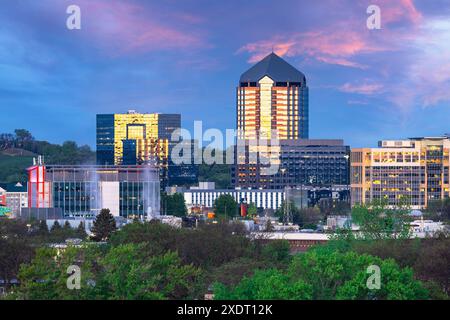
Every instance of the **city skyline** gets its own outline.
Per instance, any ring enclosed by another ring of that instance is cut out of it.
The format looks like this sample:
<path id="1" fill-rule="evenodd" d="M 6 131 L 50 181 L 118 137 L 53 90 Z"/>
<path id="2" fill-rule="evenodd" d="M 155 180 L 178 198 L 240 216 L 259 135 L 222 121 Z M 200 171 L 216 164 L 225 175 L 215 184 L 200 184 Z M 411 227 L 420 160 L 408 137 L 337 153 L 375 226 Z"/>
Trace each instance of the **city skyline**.
<path id="1" fill-rule="evenodd" d="M 450 66 L 450 8 L 445 1 L 362 1 L 356 4 L 349 1 L 310 3 L 284 0 L 283 5 L 267 1 L 260 2 L 258 7 L 248 4 L 229 3 L 225 5 L 205 1 L 149 4 L 142 1 L 46 1 L 24 5 L 13 2 L 4 3 L 0 11 L 3 27 L 0 31 L 0 104 L 3 114 L 2 131 L 10 132 L 19 126 L 28 129 L 39 139 L 60 143 L 65 140 L 72 140 L 95 147 L 95 115 L 102 113 L 125 113 L 129 108 L 148 113 L 181 113 L 184 127 L 191 130 L 194 120 L 202 120 L 205 128 L 235 128 L 235 92 L 241 73 L 272 51 L 279 55 L 307 76 L 309 89 L 310 138 L 340 138 L 353 147 L 376 146 L 378 140 L 441 135 L 450 131 L 447 125 L 450 77 L 447 70 Z M 65 25 L 67 7 L 70 3 L 79 5 L 82 13 L 82 30 L 68 30 Z M 367 8 L 372 2 L 381 8 L 381 30 L 370 30 L 366 28 Z M 245 18 L 252 14 L 251 24 Z"/>

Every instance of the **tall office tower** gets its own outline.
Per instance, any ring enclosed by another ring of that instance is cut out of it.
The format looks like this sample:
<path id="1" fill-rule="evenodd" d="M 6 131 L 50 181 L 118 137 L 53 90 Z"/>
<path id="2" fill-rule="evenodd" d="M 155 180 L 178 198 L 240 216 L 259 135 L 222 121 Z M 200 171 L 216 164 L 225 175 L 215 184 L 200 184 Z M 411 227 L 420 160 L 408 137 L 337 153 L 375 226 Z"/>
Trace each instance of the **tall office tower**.
<path id="1" fill-rule="evenodd" d="M 173 131 L 181 127 L 181 114 L 144 114 L 131 110 L 124 114 L 101 114 L 97 115 L 97 164 L 102 165 L 132 165 L 148 163 L 158 164 L 160 169 L 160 173 L 163 180 L 167 180 L 167 172 L 171 147 L 170 138 Z"/>
<path id="2" fill-rule="evenodd" d="M 232 181 L 235 187 L 270 188 L 276 183 L 277 187 L 282 187 L 278 182 L 273 183 L 273 173 L 269 172 L 267 163 L 280 164 L 281 149 L 280 144 L 284 141 L 297 141 L 308 138 L 309 133 L 308 122 L 308 89 L 304 74 L 296 69 L 274 53 L 271 53 L 240 76 L 237 92 L 237 133 L 238 145 L 245 145 L 244 149 L 237 147 L 236 152 L 236 163 L 232 171 Z M 279 143 L 274 143 L 274 138 Z"/>
<path id="3" fill-rule="evenodd" d="M 415 209 L 421 209 L 427 207 L 430 201 L 442 199 L 450 196 L 449 167 L 450 137 L 422 137 L 398 141 L 380 141 L 378 148 L 356 148 L 351 150 L 351 205 L 369 203 L 375 200 L 385 200 L 390 207 L 406 204 Z"/>
<path id="4" fill-rule="evenodd" d="M 309 134 L 308 123 L 308 90 L 305 75 L 296 69 L 274 53 L 271 53 L 247 71 L 241 75 L 237 92 L 237 126 L 239 139 L 271 138 L 274 130 L 278 131 L 278 139 L 307 139 Z"/>

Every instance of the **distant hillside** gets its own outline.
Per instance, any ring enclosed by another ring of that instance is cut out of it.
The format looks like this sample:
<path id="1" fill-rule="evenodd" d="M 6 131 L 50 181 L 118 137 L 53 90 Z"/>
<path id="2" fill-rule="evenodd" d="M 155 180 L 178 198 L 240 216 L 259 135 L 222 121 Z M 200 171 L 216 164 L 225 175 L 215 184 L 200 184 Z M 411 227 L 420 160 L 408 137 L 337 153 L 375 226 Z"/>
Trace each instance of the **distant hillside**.
<path id="1" fill-rule="evenodd" d="M 12 156 L 18 156 L 31 157 L 35 157 L 38 155 L 30 151 L 19 148 L 10 148 L 0 152 L 1 155 Z"/>
<path id="2" fill-rule="evenodd" d="M 65 141 L 62 145 L 54 144 L 44 141 L 35 140 L 31 133 L 24 129 L 16 129 L 14 133 L 6 133 L 0 134 L 0 182 L 10 182 L 25 181 L 27 180 L 25 169 L 33 164 L 32 158 L 38 155 L 43 155 L 46 164 L 63 164 L 67 165 L 88 164 L 95 164 L 95 153 L 88 145 L 78 146 L 76 142 L 72 141 Z"/>
<path id="3" fill-rule="evenodd" d="M 0 182 L 8 183 L 10 182 L 27 181 L 27 177 L 25 169 L 32 165 L 32 161 L 33 157 L 31 156 L 12 156 L 0 154 Z"/>

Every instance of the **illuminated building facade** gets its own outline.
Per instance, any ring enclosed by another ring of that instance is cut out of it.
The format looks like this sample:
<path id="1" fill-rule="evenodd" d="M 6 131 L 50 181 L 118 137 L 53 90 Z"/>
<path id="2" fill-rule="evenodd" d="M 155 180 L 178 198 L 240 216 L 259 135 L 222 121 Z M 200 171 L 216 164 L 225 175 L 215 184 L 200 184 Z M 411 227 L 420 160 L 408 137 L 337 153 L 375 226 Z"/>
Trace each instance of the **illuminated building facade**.
<path id="1" fill-rule="evenodd" d="M 274 165 L 281 166 L 280 158 L 282 151 L 280 144 L 286 141 L 292 141 L 297 142 L 303 139 L 307 139 L 309 134 L 308 121 L 308 90 L 305 75 L 274 53 L 271 53 L 241 75 L 237 89 L 237 145 L 245 145 L 244 149 L 236 148 L 236 163 L 232 171 L 232 182 L 235 187 L 270 188 L 282 188 L 288 184 L 274 176 L 268 166 Z"/>
<path id="2" fill-rule="evenodd" d="M 97 164 L 102 165 L 120 165 L 125 163 L 130 164 L 149 163 L 155 158 L 167 161 L 169 150 L 169 142 L 171 134 L 177 129 L 181 127 L 181 115 L 177 114 L 142 114 L 131 110 L 125 114 L 101 114 L 97 115 Z"/>
<path id="3" fill-rule="evenodd" d="M 49 208 L 51 201 L 51 187 L 50 183 L 46 179 L 46 171 L 40 156 L 37 163 L 36 161 L 33 166 L 27 169 L 28 175 L 28 208 Z"/>
<path id="4" fill-rule="evenodd" d="M 309 131 L 308 126 L 308 89 L 305 76 L 303 74 L 274 53 L 271 53 L 247 71 L 241 75 L 237 92 L 237 126 L 239 139 L 254 139 L 258 137 L 271 138 L 273 130 L 277 131 L 278 139 L 303 139 L 308 138 Z"/>
<path id="5" fill-rule="evenodd" d="M 351 150 L 351 205 L 369 203 L 375 200 L 385 200 L 390 206 L 409 205 L 412 209 L 425 209 L 430 201 L 442 199 L 450 196 L 449 173 L 449 159 L 450 137 L 424 137 L 422 138 L 412 138 L 408 140 L 394 141 L 390 140 L 380 141 L 378 148 L 359 148 Z"/>
<path id="6" fill-rule="evenodd" d="M 127 114 L 101 114 L 97 115 L 97 164 L 102 165 L 121 165 L 158 164 L 160 168 L 161 177 L 163 181 L 167 180 L 167 173 L 169 162 L 169 156 L 171 148 L 170 138 L 173 132 L 181 127 L 181 114 L 146 114 L 138 113 L 131 109 Z"/>

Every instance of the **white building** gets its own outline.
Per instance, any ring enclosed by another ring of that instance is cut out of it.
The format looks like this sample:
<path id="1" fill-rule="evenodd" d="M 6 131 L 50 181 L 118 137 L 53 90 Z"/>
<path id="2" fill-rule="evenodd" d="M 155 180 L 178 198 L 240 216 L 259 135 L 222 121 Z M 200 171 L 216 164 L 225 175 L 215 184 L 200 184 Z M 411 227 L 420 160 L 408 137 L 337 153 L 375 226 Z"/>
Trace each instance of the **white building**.
<path id="1" fill-rule="evenodd" d="M 194 206 L 213 207 L 216 199 L 225 194 L 231 195 L 237 203 L 244 201 L 247 203 L 252 203 L 259 208 L 276 210 L 280 207 L 285 196 L 284 194 L 284 190 L 280 189 L 265 190 L 255 189 L 230 189 L 232 190 L 224 189 L 189 189 L 184 192 L 184 198 L 188 209 L 194 207 Z"/>

